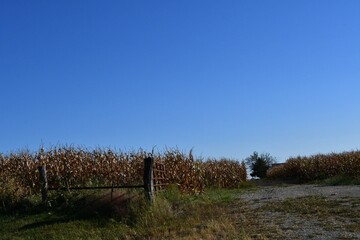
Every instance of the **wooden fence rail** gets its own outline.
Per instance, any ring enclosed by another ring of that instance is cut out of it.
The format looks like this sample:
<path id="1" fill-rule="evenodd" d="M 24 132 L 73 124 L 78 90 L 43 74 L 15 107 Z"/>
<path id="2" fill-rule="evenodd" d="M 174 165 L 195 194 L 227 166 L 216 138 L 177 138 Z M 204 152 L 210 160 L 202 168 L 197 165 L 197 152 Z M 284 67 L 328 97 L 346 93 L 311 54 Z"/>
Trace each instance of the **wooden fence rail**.
<path id="1" fill-rule="evenodd" d="M 168 184 L 164 181 L 166 180 L 165 171 L 165 165 L 162 163 L 154 163 L 154 159 L 152 157 L 148 157 L 144 159 L 144 166 L 143 185 L 135 185 L 113 186 L 115 185 L 109 186 L 79 187 L 49 187 L 47 177 L 46 166 L 43 165 L 38 167 L 40 178 L 39 177 L 41 189 L 42 201 L 45 202 L 48 200 L 48 191 L 53 190 L 78 190 L 101 189 L 111 189 L 113 193 L 113 189 L 143 188 L 144 189 L 146 198 L 152 202 L 154 200 L 156 191 L 162 190 Z"/>

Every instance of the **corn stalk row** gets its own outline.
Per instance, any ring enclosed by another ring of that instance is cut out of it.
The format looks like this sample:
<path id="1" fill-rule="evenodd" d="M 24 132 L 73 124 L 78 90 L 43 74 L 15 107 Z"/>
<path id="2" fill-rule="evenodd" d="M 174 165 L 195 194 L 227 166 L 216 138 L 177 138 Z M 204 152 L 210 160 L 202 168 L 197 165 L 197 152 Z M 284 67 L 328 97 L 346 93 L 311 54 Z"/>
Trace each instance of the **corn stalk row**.
<path id="1" fill-rule="evenodd" d="M 79 148 L 67 147 L 60 147 L 50 149 L 46 151 L 42 148 L 37 153 L 31 153 L 28 151 L 24 151 L 7 155 L 0 154 L 0 178 L 3 182 L 16 180 L 20 188 L 28 194 L 39 193 L 39 179 L 38 166 L 45 165 L 47 170 L 47 175 L 49 186 L 54 187 L 92 186 L 111 185 L 137 185 L 143 183 L 143 160 L 150 154 L 142 150 L 126 153 L 100 149 L 90 151 Z M 193 193 L 198 193 L 204 191 L 205 187 L 214 187 L 231 188 L 239 186 L 244 181 L 246 181 L 246 169 L 244 164 L 237 161 L 225 159 L 204 161 L 195 159 L 191 151 L 187 154 L 181 152 L 177 150 L 166 150 L 165 152 L 152 155 L 156 161 L 164 163 L 166 171 L 167 183 L 177 185 L 182 192 Z"/>
<path id="2" fill-rule="evenodd" d="M 340 175 L 345 175 L 351 177 L 360 177 L 360 151 L 352 151 L 350 152 L 337 153 L 325 154 L 319 154 L 308 157 L 301 157 L 291 158 L 287 160 L 285 164 L 273 168 L 268 171 L 267 176 L 274 179 L 278 178 L 285 179 L 293 179 L 302 182 L 324 179 Z"/>

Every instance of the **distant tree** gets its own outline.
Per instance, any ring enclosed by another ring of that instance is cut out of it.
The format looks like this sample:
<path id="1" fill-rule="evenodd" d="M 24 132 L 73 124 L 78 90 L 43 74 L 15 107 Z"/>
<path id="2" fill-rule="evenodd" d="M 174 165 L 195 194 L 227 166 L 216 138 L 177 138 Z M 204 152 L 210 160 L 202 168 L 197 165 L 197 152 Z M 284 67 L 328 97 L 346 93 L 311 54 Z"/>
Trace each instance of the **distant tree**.
<path id="1" fill-rule="evenodd" d="M 250 176 L 254 177 L 265 178 L 267 170 L 276 162 L 276 161 L 277 160 L 268 153 L 259 154 L 255 151 L 252 155 L 245 159 L 246 164 L 248 165 L 251 171 Z"/>

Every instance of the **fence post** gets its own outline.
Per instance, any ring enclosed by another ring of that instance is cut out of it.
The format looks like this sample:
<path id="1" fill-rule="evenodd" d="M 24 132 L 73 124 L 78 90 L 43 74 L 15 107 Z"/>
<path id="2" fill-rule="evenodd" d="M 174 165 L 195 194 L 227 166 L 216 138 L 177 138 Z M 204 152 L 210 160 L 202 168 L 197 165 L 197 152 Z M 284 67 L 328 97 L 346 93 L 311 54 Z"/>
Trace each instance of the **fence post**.
<path id="1" fill-rule="evenodd" d="M 39 166 L 38 168 L 40 175 L 40 184 L 41 188 L 42 200 L 44 202 L 46 202 L 48 197 L 48 184 L 46 172 L 46 167 L 42 165 L 43 166 Z"/>
<path id="2" fill-rule="evenodd" d="M 144 159 L 144 186 L 145 194 L 148 199 L 148 200 L 153 201 L 154 199 L 154 193 L 153 174 L 153 166 L 154 160 L 152 157 L 148 157 Z"/>

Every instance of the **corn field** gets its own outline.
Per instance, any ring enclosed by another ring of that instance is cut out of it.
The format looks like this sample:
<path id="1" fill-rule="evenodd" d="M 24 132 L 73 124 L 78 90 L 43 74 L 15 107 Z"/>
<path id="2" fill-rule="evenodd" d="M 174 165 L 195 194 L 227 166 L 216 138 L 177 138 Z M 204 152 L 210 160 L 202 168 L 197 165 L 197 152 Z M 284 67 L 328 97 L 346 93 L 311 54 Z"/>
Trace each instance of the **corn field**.
<path id="1" fill-rule="evenodd" d="M 4 182 L 15 180 L 22 189 L 29 194 L 38 193 L 40 189 L 39 182 L 39 174 L 37 167 L 41 165 L 46 165 L 48 182 L 50 187 L 100 186 L 103 185 L 134 185 L 143 184 L 143 160 L 150 154 L 142 150 L 126 153 L 100 149 L 90 151 L 79 148 L 67 147 L 58 147 L 46 151 L 42 148 L 37 153 L 31 153 L 28 151 L 24 151 L 7 155 L 0 155 L 0 180 Z M 213 186 L 225 188 L 231 188 L 239 186 L 244 181 L 246 181 L 246 169 L 244 164 L 237 161 L 225 159 L 204 161 L 195 159 L 191 151 L 187 154 L 181 152 L 177 150 L 166 150 L 164 153 L 152 154 L 156 162 L 160 162 L 165 164 L 167 183 L 178 186 L 182 192 L 193 193 L 198 193 L 204 191 L 205 187 L 209 187 Z"/>
<path id="2" fill-rule="evenodd" d="M 352 151 L 350 152 L 337 153 L 325 154 L 321 154 L 315 155 L 308 157 L 301 157 L 291 158 L 283 165 L 278 166 L 273 168 L 268 171 L 267 176 L 271 178 L 293 179 L 302 182 L 325 179 L 331 177 L 339 175 L 346 175 L 350 177 L 360 177 L 360 151 Z"/>

